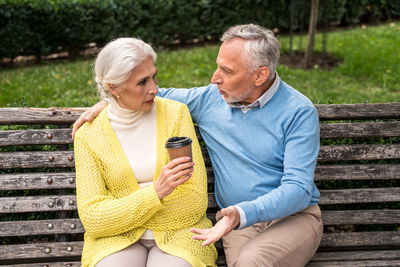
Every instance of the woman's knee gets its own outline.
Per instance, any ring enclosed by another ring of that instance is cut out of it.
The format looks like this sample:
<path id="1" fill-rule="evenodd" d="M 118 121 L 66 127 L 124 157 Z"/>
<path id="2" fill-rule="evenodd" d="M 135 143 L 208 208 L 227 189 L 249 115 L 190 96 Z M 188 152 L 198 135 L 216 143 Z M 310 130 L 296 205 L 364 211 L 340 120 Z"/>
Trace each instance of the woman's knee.
<path id="1" fill-rule="evenodd" d="M 122 250 L 116 252 L 104 258 L 97 263 L 94 267 L 145 267 L 147 259 L 148 252 L 145 247 L 138 243 L 135 243 L 130 246 Z"/>

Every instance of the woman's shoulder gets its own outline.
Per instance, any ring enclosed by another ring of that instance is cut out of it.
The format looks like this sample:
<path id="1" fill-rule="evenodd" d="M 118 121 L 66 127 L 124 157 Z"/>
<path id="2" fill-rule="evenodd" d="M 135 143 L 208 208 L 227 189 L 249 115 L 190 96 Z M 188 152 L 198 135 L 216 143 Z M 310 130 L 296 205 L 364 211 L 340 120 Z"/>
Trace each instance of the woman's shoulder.
<path id="1" fill-rule="evenodd" d="M 186 104 L 173 100 L 165 98 L 160 97 L 156 97 L 156 99 L 158 106 L 162 106 L 165 110 L 177 110 L 181 111 L 186 110 L 188 109 Z"/>
<path id="2" fill-rule="evenodd" d="M 77 131 L 75 135 L 79 138 L 79 137 L 84 136 L 89 136 L 100 131 L 102 132 L 102 126 L 103 128 L 102 120 L 104 120 L 104 116 L 107 115 L 107 108 L 106 106 L 92 122 L 85 122 Z"/>

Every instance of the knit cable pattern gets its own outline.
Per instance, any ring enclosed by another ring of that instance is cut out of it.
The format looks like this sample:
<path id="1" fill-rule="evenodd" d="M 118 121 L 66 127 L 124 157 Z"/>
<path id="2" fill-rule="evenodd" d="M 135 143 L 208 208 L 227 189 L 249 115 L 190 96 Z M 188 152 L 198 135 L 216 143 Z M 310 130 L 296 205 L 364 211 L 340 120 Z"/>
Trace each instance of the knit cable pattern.
<path id="1" fill-rule="evenodd" d="M 194 266 L 215 266 L 215 261 L 217 254 L 214 246 L 201 247 L 201 241 L 194 241 L 189 228 L 211 228 L 211 222 L 206 218 L 207 200 L 207 183 L 205 167 L 190 115 L 186 106 L 175 101 L 156 98 L 157 122 L 157 158 L 154 182 L 161 173 L 161 168 L 169 162 L 168 155 L 164 145 L 168 138 L 174 136 L 189 136 L 193 141 L 192 145 L 193 157 L 195 164 L 192 178 L 177 188 L 168 196 L 161 201 L 157 195 L 153 185 L 140 189 L 132 170 L 115 133 L 112 128 L 105 108 L 93 122 L 84 124 L 77 132 L 74 145 L 76 166 L 77 200 L 79 216 L 85 229 L 85 239 L 82 257 L 82 266 L 94 266 L 99 260 L 136 242 L 146 229 L 152 230 L 157 244 L 164 252 L 183 258 Z"/>

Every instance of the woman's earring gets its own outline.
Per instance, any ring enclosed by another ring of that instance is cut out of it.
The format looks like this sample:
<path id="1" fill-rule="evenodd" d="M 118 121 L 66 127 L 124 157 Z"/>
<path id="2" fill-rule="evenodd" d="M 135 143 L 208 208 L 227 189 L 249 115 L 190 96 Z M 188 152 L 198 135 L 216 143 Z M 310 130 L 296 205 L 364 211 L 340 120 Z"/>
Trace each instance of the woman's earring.
<path id="1" fill-rule="evenodd" d="M 117 99 L 120 99 L 120 95 L 117 95 Z"/>

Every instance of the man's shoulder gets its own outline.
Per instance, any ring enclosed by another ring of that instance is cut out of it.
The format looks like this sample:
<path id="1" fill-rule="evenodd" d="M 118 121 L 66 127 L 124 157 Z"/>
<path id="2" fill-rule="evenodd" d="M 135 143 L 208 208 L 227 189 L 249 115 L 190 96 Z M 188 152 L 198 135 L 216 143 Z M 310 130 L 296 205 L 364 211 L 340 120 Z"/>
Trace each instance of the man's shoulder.
<path id="1" fill-rule="evenodd" d="M 286 102 L 286 106 L 291 109 L 305 107 L 314 108 L 314 105 L 310 99 L 299 91 L 288 84 L 282 81 L 281 80 L 280 86 L 282 90 L 280 90 L 281 92 L 281 99 Z"/>

